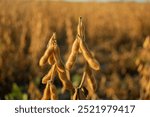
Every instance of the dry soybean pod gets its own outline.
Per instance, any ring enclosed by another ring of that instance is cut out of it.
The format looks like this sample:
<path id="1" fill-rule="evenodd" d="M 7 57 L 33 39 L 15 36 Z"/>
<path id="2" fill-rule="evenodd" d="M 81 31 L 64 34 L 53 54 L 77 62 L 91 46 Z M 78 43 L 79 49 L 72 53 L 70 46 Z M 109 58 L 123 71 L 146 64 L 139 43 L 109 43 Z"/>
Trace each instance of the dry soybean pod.
<path id="1" fill-rule="evenodd" d="M 87 46 L 85 42 L 78 36 L 80 40 L 80 48 L 83 55 L 86 60 L 92 69 L 96 70 L 100 70 L 100 66 L 97 60 L 94 58 L 90 52 L 90 51 Z"/>
<path id="2" fill-rule="evenodd" d="M 45 65 L 48 60 L 49 56 L 51 56 L 54 50 L 53 51 L 54 47 L 53 49 L 53 44 L 55 41 L 55 34 L 54 32 L 48 43 L 47 48 L 44 54 L 41 58 L 39 64 L 41 66 Z"/>
<path id="3" fill-rule="evenodd" d="M 84 78 L 85 80 L 83 86 L 84 84 L 85 89 L 87 89 L 88 93 L 88 97 L 91 99 L 97 99 L 97 96 L 95 92 L 97 87 L 97 84 L 92 70 L 89 66 L 87 62 L 86 64 L 85 71 L 85 76 L 84 74 L 82 75 L 86 78 Z"/>
<path id="4" fill-rule="evenodd" d="M 43 96 L 41 100 L 46 100 L 50 99 L 50 94 L 49 87 L 49 83 L 47 83 L 45 88 L 44 91 Z"/>
<path id="5" fill-rule="evenodd" d="M 45 65 L 48 60 L 49 56 L 53 53 L 53 46 L 49 46 L 46 50 L 44 54 L 41 58 L 39 64 L 41 66 Z"/>
<path id="6" fill-rule="evenodd" d="M 70 81 L 70 73 L 66 68 L 66 75 L 68 80 Z"/>
<path id="7" fill-rule="evenodd" d="M 79 17 L 79 20 L 77 28 L 77 33 L 84 41 L 85 39 L 85 28 L 82 21 L 82 17 Z"/>
<path id="8" fill-rule="evenodd" d="M 50 55 L 48 59 L 48 63 L 51 65 L 53 65 L 55 62 L 53 54 L 51 55 Z"/>
<path id="9" fill-rule="evenodd" d="M 96 86 L 93 86 L 93 84 L 91 80 L 87 74 L 86 73 L 86 77 L 84 85 L 88 91 L 88 97 L 91 99 L 98 99 L 98 97 L 95 91 L 96 91 L 96 88 L 93 88 Z M 87 84 L 88 84 L 88 85 L 87 86 Z"/>
<path id="10" fill-rule="evenodd" d="M 87 75 L 86 79 L 90 87 L 95 91 L 96 91 L 97 87 L 97 85 L 95 77 L 92 70 L 87 63 L 86 70 L 86 75 Z"/>
<path id="11" fill-rule="evenodd" d="M 60 54 L 60 49 L 57 44 L 55 44 L 54 49 L 54 61 L 55 59 L 57 69 L 61 72 L 65 72 L 65 68 L 62 62 Z"/>
<path id="12" fill-rule="evenodd" d="M 51 76 L 51 81 L 53 82 L 57 72 L 56 69 L 56 64 L 54 64 L 52 70 L 53 68 Z"/>
<path id="13" fill-rule="evenodd" d="M 46 84 L 48 80 L 50 80 L 52 72 L 52 69 L 50 69 L 48 73 L 48 74 L 45 75 L 42 79 L 42 84 Z"/>
<path id="14" fill-rule="evenodd" d="M 85 28 L 82 21 L 82 17 L 79 17 L 79 20 L 77 28 L 77 35 L 81 37 L 83 41 L 84 40 L 85 42 Z M 81 49 L 79 47 L 79 53 L 81 53 Z"/>
<path id="15" fill-rule="evenodd" d="M 54 32 L 47 46 L 48 47 L 49 46 L 53 46 L 54 48 L 54 46 L 57 42 L 56 38 L 56 34 Z M 54 53 L 53 53 L 49 56 L 48 61 L 48 63 L 51 65 L 55 63 L 54 57 Z"/>
<path id="16" fill-rule="evenodd" d="M 56 33 L 53 33 L 53 34 L 49 41 L 47 45 L 47 48 L 55 43 L 56 43 L 57 39 L 56 41 Z"/>
<path id="17" fill-rule="evenodd" d="M 82 89 L 83 84 L 85 80 L 86 72 L 84 71 L 80 84 L 75 90 L 75 92 L 73 96 L 73 99 L 75 99 L 78 100 L 76 99 L 82 100 L 86 99 L 86 97 Z M 76 94 L 76 98 L 75 96 Z"/>
<path id="18" fill-rule="evenodd" d="M 73 86 L 71 82 L 71 80 L 70 82 L 67 78 L 66 72 L 60 72 L 58 69 L 57 71 L 58 75 L 61 82 L 62 82 L 63 86 L 62 92 L 63 92 L 67 89 L 71 91 L 72 93 L 74 90 Z"/>
<path id="19" fill-rule="evenodd" d="M 78 54 L 79 48 L 79 40 L 76 38 L 72 46 L 71 53 L 66 63 L 66 69 L 70 70 L 75 62 L 76 58 Z"/>
<path id="20" fill-rule="evenodd" d="M 49 71 L 48 74 L 43 77 L 42 82 L 44 84 L 46 84 L 48 80 L 53 80 L 54 76 L 55 78 L 56 72 L 56 65 L 55 63 Z"/>
<path id="21" fill-rule="evenodd" d="M 85 84 L 84 85 L 88 91 L 88 97 L 91 99 L 98 99 L 98 97 L 93 87 L 92 83 L 90 79 L 86 77 Z M 87 86 L 87 84 L 88 84 L 88 85 Z"/>
<path id="22" fill-rule="evenodd" d="M 58 99 L 57 94 L 57 90 L 55 86 L 52 82 L 51 80 L 49 84 L 50 84 L 50 96 L 51 100 L 57 100 Z"/>

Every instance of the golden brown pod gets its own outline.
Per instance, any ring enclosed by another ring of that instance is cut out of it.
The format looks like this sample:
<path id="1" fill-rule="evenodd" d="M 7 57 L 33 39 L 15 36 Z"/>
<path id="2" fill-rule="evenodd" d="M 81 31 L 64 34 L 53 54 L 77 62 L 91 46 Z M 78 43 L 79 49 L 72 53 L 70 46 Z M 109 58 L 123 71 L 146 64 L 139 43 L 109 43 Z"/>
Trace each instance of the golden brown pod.
<path id="1" fill-rule="evenodd" d="M 92 82 L 90 78 L 88 77 L 86 77 L 86 83 L 89 85 L 86 87 L 90 87 L 88 89 L 90 88 L 90 92 L 94 92 L 95 90 Z"/>
<path id="2" fill-rule="evenodd" d="M 91 80 L 90 80 L 86 78 L 85 83 L 85 85 L 84 85 L 86 88 L 88 92 L 88 98 L 91 99 L 95 99 L 93 100 L 98 99 L 98 97 L 96 93 L 92 87 L 92 85 Z"/>
<path id="3" fill-rule="evenodd" d="M 45 65 L 48 60 L 49 56 L 52 55 L 54 47 L 53 49 L 53 46 L 49 46 L 46 50 L 44 54 L 41 58 L 39 64 L 41 66 Z"/>
<path id="4" fill-rule="evenodd" d="M 65 72 L 65 68 L 61 59 L 60 52 L 60 50 L 57 44 L 54 46 L 54 61 L 55 59 L 57 69 L 61 72 Z"/>
<path id="5" fill-rule="evenodd" d="M 88 64 L 86 67 L 86 79 L 89 86 L 92 90 L 96 91 L 97 87 L 96 79 L 95 78 L 92 70 L 89 66 Z"/>
<path id="6" fill-rule="evenodd" d="M 66 71 L 66 75 L 68 80 L 70 81 L 70 73 L 67 69 Z"/>
<path id="7" fill-rule="evenodd" d="M 66 69 L 70 70 L 75 62 L 76 58 L 78 54 L 79 48 L 79 40 L 77 39 L 76 38 L 72 46 L 71 53 L 66 63 Z"/>
<path id="8" fill-rule="evenodd" d="M 57 100 L 58 99 L 57 94 L 57 90 L 54 84 L 50 81 L 49 85 L 50 83 L 50 96 L 51 100 Z"/>
<path id="9" fill-rule="evenodd" d="M 90 52 L 90 51 L 87 46 L 85 42 L 78 36 L 80 40 L 80 48 L 83 55 L 85 59 L 88 63 L 91 68 L 95 70 L 100 70 L 100 66 L 98 62 L 92 55 Z"/>
<path id="10" fill-rule="evenodd" d="M 53 80 L 56 75 L 56 64 L 54 64 L 49 71 L 48 74 L 45 75 L 42 79 L 42 84 L 46 84 L 48 80 L 54 81 Z"/>
<path id="11" fill-rule="evenodd" d="M 52 46 L 57 43 L 56 37 L 56 33 L 53 33 L 53 34 L 49 41 L 47 45 L 47 49 L 49 46 Z"/>
<path id="12" fill-rule="evenodd" d="M 53 65 L 55 62 L 53 55 L 53 54 L 49 56 L 48 61 L 49 65 Z"/>
<path id="13" fill-rule="evenodd" d="M 91 99 L 98 99 L 98 97 L 95 90 L 94 91 L 93 85 L 90 79 L 86 77 L 85 84 L 85 86 L 88 91 L 88 97 Z"/>
<path id="14" fill-rule="evenodd" d="M 98 99 L 98 97 L 96 93 L 96 90 L 95 90 L 92 82 L 90 78 L 86 77 L 84 85 L 86 88 L 88 92 L 88 95 L 89 99 L 95 99 L 93 100 Z"/>
<path id="15" fill-rule="evenodd" d="M 83 85 L 85 81 L 86 72 L 84 71 L 81 82 L 80 83 L 78 87 L 74 89 L 76 90 L 75 91 L 72 97 L 73 100 L 85 100 L 87 97 L 87 91 L 85 87 L 83 87 Z"/>
<path id="16" fill-rule="evenodd" d="M 53 54 L 54 48 L 55 47 L 53 47 L 55 43 L 57 43 L 56 39 L 56 35 L 54 32 L 48 43 L 47 48 L 44 54 L 41 58 L 39 64 L 41 66 L 45 65 L 48 60 L 49 57 Z M 51 62 L 50 61 L 50 63 L 51 63 Z"/>
<path id="17" fill-rule="evenodd" d="M 50 99 L 50 94 L 49 87 L 49 83 L 47 83 L 45 88 L 44 91 L 43 96 L 41 100 L 46 100 Z"/>
<path id="18" fill-rule="evenodd" d="M 84 79 L 84 84 L 83 83 L 82 88 L 84 86 L 85 90 L 86 88 L 85 93 L 86 91 L 86 89 L 88 94 L 87 95 L 87 99 L 98 99 L 98 97 L 96 93 L 97 85 L 96 80 L 93 73 L 92 69 L 91 69 L 88 64 L 87 62 L 85 69 L 85 73 L 84 71 L 83 77 L 85 80 Z"/>
<path id="19" fill-rule="evenodd" d="M 71 82 L 71 80 L 70 82 L 67 78 L 66 71 L 64 72 L 60 72 L 58 69 L 57 71 L 59 78 L 63 85 L 62 93 L 66 90 L 70 90 L 72 93 L 74 90 L 74 88 Z"/>
<path id="20" fill-rule="evenodd" d="M 85 28 L 82 21 L 82 17 L 79 17 L 79 20 L 77 28 L 77 33 L 84 41 L 85 37 Z"/>
<path id="21" fill-rule="evenodd" d="M 50 80 L 52 72 L 52 69 L 50 69 L 48 73 L 48 74 L 45 75 L 42 79 L 42 84 L 46 84 L 48 80 Z"/>

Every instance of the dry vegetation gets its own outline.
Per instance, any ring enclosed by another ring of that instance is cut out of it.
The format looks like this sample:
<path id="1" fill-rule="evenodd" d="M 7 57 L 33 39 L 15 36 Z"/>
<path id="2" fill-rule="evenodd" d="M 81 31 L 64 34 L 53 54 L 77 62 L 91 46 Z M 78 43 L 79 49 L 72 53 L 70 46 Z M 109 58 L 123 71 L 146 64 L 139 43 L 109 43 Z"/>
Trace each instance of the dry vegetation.
<path id="1" fill-rule="evenodd" d="M 47 65 L 41 69 L 38 65 L 40 58 L 46 49 L 46 46 L 49 41 L 49 37 L 55 31 L 57 35 L 57 40 L 60 50 L 60 54 L 62 61 L 67 61 L 75 38 L 77 33 L 76 29 L 77 23 L 78 25 L 77 19 L 80 15 L 84 17 L 86 43 L 92 51 L 94 56 L 99 62 L 101 66 L 101 72 L 94 72 L 97 85 L 96 96 L 100 99 L 149 99 L 150 93 L 148 90 L 149 84 L 147 87 L 145 92 L 145 84 L 143 88 L 142 82 L 146 82 L 141 79 L 149 80 L 149 73 L 146 79 L 144 78 L 143 72 L 138 72 L 137 59 L 141 56 L 148 55 L 149 50 L 142 47 L 145 39 L 150 33 L 150 4 L 138 3 L 81 3 L 38 2 L 25 1 L 13 2 L 2 0 L 0 2 L 0 99 L 41 99 L 45 85 L 43 85 L 41 79 L 51 67 Z M 79 86 L 85 62 L 81 54 L 79 55 L 70 72 L 71 80 L 74 86 Z M 53 83 L 57 86 L 58 99 L 69 99 L 70 94 L 66 91 L 62 96 L 61 89 L 63 86 L 59 79 L 55 79 Z M 144 68 L 149 70 L 149 57 L 147 62 L 147 60 L 142 61 Z M 51 87 L 52 90 L 55 87 Z M 21 96 L 15 96 L 19 94 Z"/>
<path id="2" fill-rule="evenodd" d="M 150 101 L 150 38 L 148 37 L 147 37 L 144 42 L 143 45 L 143 49 L 141 49 L 139 56 L 140 57 L 136 60 L 136 64 L 138 65 L 138 69 L 140 76 L 141 74 L 140 85 L 140 99 L 149 99 Z"/>
<path id="3" fill-rule="evenodd" d="M 59 99 L 57 97 L 57 90 L 54 83 L 55 78 L 57 73 L 60 80 L 63 86 L 61 93 L 64 94 L 66 90 L 69 90 L 71 94 L 70 99 L 76 100 L 93 99 L 98 99 L 98 97 L 96 93 L 96 84 L 97 86 L 96 80 L 93 73 L 93 70 L 97 70 L 96 71 L 100 70 L 100 66 L 98 62 L 94 57 L 88 47 L 86 43 L 85 36 L 85 27 L 82 20 L 82 17 L 79 17 L 79 20 L 77 28 L 77 34 L 76 38 L 73 43 L 70 55 L 69 56 L 65 67 L 64 65 L 61 58 L 60 53 L 60 49 L 57 43 L 56 35 L 54 32 L 53 34 L 49 41 L 49 42 L 43 56 L 41 58 L 38 65 L 43 66 L 47 63 L 52 66 L 48 73 L 42 79 L 42 83 L 45 84 L 46 84 L 42 98 L 44 100 L 50 99 L 53 100 Z M 85 68 L 83 72 L 83 74 L 80 85 L 78 87 L 74 87 L 72 81 L 71 83 L 72 76 L 70 76 L 70 73 L 71 69 L 76 61 L 77 57 L 80 52 L 83 56 L 85 60 Z"/>

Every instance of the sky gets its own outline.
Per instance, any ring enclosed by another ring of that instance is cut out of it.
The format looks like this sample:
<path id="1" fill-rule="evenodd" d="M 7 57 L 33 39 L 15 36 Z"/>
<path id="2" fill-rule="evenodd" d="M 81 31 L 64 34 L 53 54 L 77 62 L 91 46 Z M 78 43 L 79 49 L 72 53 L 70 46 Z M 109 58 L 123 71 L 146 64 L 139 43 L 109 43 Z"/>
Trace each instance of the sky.
<path id="1" fill-rule="evenodd" d="M 132 1 L 141 2 L 145 2 L 146 1 L 150 2 L 150 0 L 66 0 L 65 1 L 78 2 L 87 2 L 88 1 L 88 2 L 92 1 L 103 2 L 116 2 L 114 1 L 118 2 L 120 1 L 127 2 L 131 1 L 130 2 Z"/>

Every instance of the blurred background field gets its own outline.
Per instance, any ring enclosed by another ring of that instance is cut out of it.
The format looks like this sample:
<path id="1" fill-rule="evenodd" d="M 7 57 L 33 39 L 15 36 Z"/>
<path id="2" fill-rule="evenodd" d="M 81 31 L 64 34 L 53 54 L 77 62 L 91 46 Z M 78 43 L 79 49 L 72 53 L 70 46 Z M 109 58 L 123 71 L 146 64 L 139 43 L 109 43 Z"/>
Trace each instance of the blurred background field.
<path id="1" fill-rule="evenodd" d="M 39 60 L 45 50 L 48 41 L 53 32 L 57 33 L 58 43 L 61 49 L 61 56 L 64 62 L 66 61 L 72 44 L 76 36 L 76 29 L 78 21 L 78 17 L 82 16 L 85 24 L 86 32 L 86 41 L 89 47 L 93 52 L 95 56 L 100 63 L 101 67 L 101 71 L 95 73 L 98 86 L 97 94 L 100 99 L 140 99 L 140 87 L 139 83 L 140 79 L 140 75 L 137 70 L 137 66 L 135 62 L 142 48 L 143 43 L 146 36 L 150 35 L 150 3 L 132 3 L 134 2 L 126 3 L 116 2 L 108 3 L 98 3 L 94 2 L 80 3 L 71 2 L 29 1 L 24 0 L 22 1 L 9 1 L 1 0 L 0 3 L 0 99 L 40 99 L 42 95 L 44 86 L 41 82 L 42 77 L 47 73 L 50 66 L 40 68 L 38 64 Z M 82 64 L 83 60 L 80 56 L 76 62 L 75 66 L 71 72 L 71 77 L 75 86 L 78 84 L 81 78 L 83 68 Z M 67 95 L 60 95 L 60 99 L 67 99 Z M 57 87 L 61 87 L 60 81 L 56 80 Z"/>

